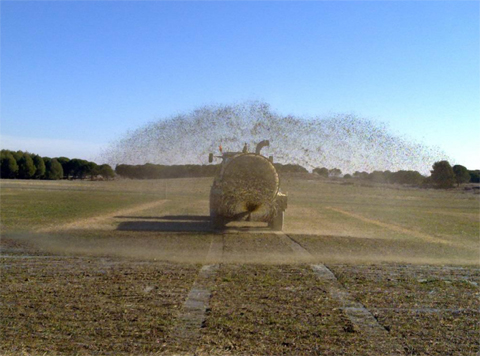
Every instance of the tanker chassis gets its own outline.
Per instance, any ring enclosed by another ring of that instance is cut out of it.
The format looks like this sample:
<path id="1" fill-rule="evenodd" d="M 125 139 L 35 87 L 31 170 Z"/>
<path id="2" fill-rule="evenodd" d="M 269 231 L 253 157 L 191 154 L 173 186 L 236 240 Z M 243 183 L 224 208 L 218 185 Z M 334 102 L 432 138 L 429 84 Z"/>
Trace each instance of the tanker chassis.
<path id="1" fill-rule="evenodd" d="M 280 192 L 279 176 L 273 164 L 273 156 L 267 157 L 260 154 L 262 148 L 269 145 L 269 140 L 264 140 L 257 145 L 255 153 L 249 153 L 246 144 L 242 152 L 226 152 L 217 157 L 222 159 L 219 171 L 214 180 L 210 193 L 210 216 L 212 224 L 215 229 L 223 229 L 227 223 L 234 221 L 258 221 L 267 222 L 269 227 L 273 230 L 279 231 L 283 230 L 284 214 L 287 207 L 287 195 Z M 213 161 L 213 154 L 209 154 L 209 162 Z"/>

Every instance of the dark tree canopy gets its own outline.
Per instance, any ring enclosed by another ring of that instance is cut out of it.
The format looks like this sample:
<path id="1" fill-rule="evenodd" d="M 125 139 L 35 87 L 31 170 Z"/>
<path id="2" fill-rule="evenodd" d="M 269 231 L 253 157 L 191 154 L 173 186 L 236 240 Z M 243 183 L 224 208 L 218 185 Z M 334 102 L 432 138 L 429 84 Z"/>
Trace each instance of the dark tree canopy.
<path id="1" fill-rule="evenodd" d="M 467 168 L 461 165 L 454 165 L 453 167 L 453 171 L 455 175 L 455 179 L 458 187 L 461 184 L 470 182 L 471 177 Z"/>
<path id="2" fill-rule="evenodd" d="M 49 159 L 45 161 L 46 171 L 46 179 L 53 180 L 62 179 L 63 177 L 63 169 L 61 164 L 55 158 L 53 159 Z"/>
<path id="3" fill-rule="evenodd" d="M 354 178 L 361 179 L 367 179 L 369 175 L 368 173 L 364 171 L 360 172 L 361 171 L 355 171 L 353 175 Z"/>
<path id="4" fill-rule="evenodd" d="M 72 173 L 70 167 L 70 159 L 62 156 L 63 157 L 60 157 L 56 158 L 58 162 L 62 165 L 62 167 L 64 174 L 64 178 L 67 179 L 72 175 Z"/>
<path id="5" fill-rule="evenodd" d="M 45 163 L 43 159 L 38 155 L 32 155 L 33 161 L 36 168 L 35 174 L 34 174 L 33 178 L 40 179 L 44 177 L 46 170 Z"/>
<path id="6" fill-rule="evenodd" d="M 195 177 L 213 177 L 216 173 L 220 165 L 175 165 L 169 166 L 152 164 L 136 165 L 128 165 L 122 164 L 116 166 L 115 171 L 121 177 L 133 179 L 157 179 L 172 178 Z"/>
<path id="7" fill-rule="evenodd" d="M 85 170 L 86 175 L 90 175 L 90 176 L 92 180 L 99 174 L 99 170 L 98 165 L 94 162 L 87 162 Z"/>
<path id="8" fill-rule="evenodd" d="M 17 162 L 18 164 L 18 162 L 21 158 L 23 156 L 23 152 L 21 151 L 11 151 L 11 153 Z"/>
<path id="9" fill-rule="evenodd" d="M 426 178 L 417 171 L 409 171 L 401 170 L 397 172 L 395 172 L 390 174 L 388 180 L 391 183 L 393 183 L 411 185 L 418 186 L 422 184 Z"/>
<path id="10" fill-rule="evenodd" d="M 17 176 L 18 172 L 18 165 L 14 157 L 11 152 L 4 150 L 2 150 L 0 154 L 1 167 L 1 171 L 0 174 L 1 178 L 14 178 Z"/>
<path id="11" fill-rule="evenodd" d="M 340 177 L 342 173 L 342 171 L 341 170 L 337 168 L 332 168 L 334 169 L 329 170 L 329 176 L 334 177 Z"/>
<path id="12" fill-rule="evenodd" d="M 103 164 L 99 166 L 98 167 L 98 174 L 100 174 L 103 178 L 109 180 L 107 179 L 113 178 L 115 177 L 115 173 L 113 169 L 107 164 Z"/>
<path id="13" fill-rule="evenodd" d="M 313 173 L 315 173 L 323 177 L 328 178 L 329 174 L 329 170 L 327 168 L 323 167 L 321 168 L 317 168 L 313 169 Z"/>
<path id="14" fill-rule="evenodd" d="M 388 178 L 386 173 L 385 172 L 379 171 L 374 171 L 368 175 L 368 180 L 372 181 L 376 183 L 386 183 Z"/>
<path id="15" fill-rule="evenodd" d="M 455 181 L 455 175 L 453 169 L 448 161 L 440 161 L 434 163 L 433 168 L 431 172 L 431 178 L 432 184 L 437 188 L 444 189 L 453 188 Z"/>
<path id="16" fill-rule="evenodd" d="M 470 178 L 470 182 L 473 183 L 480 183 L 480 170 L 470 170 L 469 172 Z"/>
<path id="17" fill-rule="evenodd" d="M 6 178 L 37 179 L 43 179 L 84 178 L 89 175 L 93 179 L 100 173 L 100 167 L 94 162 L 78 159 L 71 160 L 66 157 L 51 158 L 49 157 L 42 157 L 36 154 L 31 154 L 27 152 L 19 151 L 13 151 L 4 149 L 0 151 L 1 177 Z M 114 177 L 114 173 L 110 166 L 103 164 L 104 168 L 104 175 L 110 178 Z M 58 165 L 60 165 L 62 174 L 61 176 L 58 175 L 59 169 Z M 55 159 L 55 163 L 51 162 Z"/>
<path id="18" fill-rule="evenodd" d="M 75 178 L 82 179 L 86 177 L 90 170 L 89 162 L 85 160 L 75 158 L 70 161 L 70 165 L 71 173 L 74 179 Z"/>
<path id="19" fill-rule="evenodd" d="M 34 177 L 36 171 L 36 167 L 30 154 L 26 152 L 21 155 L 21 156 L 17 162 L 18 166 L 18 178 L 25 179 L 29 179 Z"/>

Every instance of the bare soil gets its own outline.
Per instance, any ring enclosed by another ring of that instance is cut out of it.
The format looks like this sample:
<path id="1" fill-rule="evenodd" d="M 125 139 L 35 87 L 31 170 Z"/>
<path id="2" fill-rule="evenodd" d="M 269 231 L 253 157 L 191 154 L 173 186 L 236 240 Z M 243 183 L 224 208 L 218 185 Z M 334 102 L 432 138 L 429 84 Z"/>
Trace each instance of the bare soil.
<path id="1" fill-rule="evenodd" d="M 107 354 L 133 353 L 142 354 L 162 351 L 170 328 L 184 301 L 198 270 L 198 266 L 185 264 L 179 265 L 173 264 L 92 258 L 34 258 L 2 258 L 2 280 L 0 312 L 0 353 L 9 354 Z"/>
<path id="2" fill-rule="evenodd" d="M 237 264 L 221 264 L 211 287 L 211 295 L 205 321 L 199 331 L 200 339 L 195 342 L 197 354 L 208 355 L 232 354 L 265 355 L 291 354 L 308 355 L 475 355 L 480 349 L 480 288 L 480 271 L 479 267 L 382 264 L 374 265 L 328 264 L 340 283 L 355 300 L 363 304 L 387 331 L 384 338 L 375 338 L 356 328 L 346 315 L 340 302 L 330 294 L 326 281 L 315 275 L 309 265 Z M 1 257 L 2 268 L 0 316 L 1 354 L 153 354 L 183 354 L 182 350 L 191 350 L 194 340 L 176 339 L 174 331 L 185 301 L 197 277 L 200 265 L 170 263 L 120 258 L 17 255 Z"/>
<path id="3" fill-rule="evenodd" d="M 392 336 L 402 340 L 407 354 L 418 355 L 477 355 L 480 350 L 480 269 L 472 267 L 391 265 L 382 264 L 378 266 L 364 265 L 346 265 L 332 266 L 340 282 L 362 303 L 375 315 L 379 322 L 387 328 Z"/>
<path id="4" fill-rule="evenodd" d="M 1 181 L 2 219 L 0 269 L 0 355 L 63 355 L 192 354 L 192 343 L 196 354 L 209 355 L 451 355 L 479 355 L 480 292 L 478 196 L 457 191 L 448 192 L 332 184 L 322 180 L 300 181 L 292 178 L 285 181 L 285 190 L 290 193 L 284 232 L 308 252 L 308 259 L 302 258 L 286 239 L 261 226 L 244 226 L 233 224 L 224 232 L 213 231 L 208 221 L 208 191 L 211 179 L 184 179 L 159 181 L 89 182 L 43 182 L 36 184 Z M 204 322 L 197 332 L 198 340 L 182 340 L 175 333 L 181 315 L 186 315 L 184 305 L 189 295 L 198 303 L 192 290 L 201 266 L 212 263 L 220 264 L 208 290 L 211 294 Z M 321 277 L 313 273 L 310 263 L 326 264 L 353 299 L 372 313 L 385 332 L 380 338 L 367 334 L 352 323 L 346 309 Z"/>
<path id="5" fill-rule="evenodd" d="M 368 354 L 375 345 L 354 330 L 353 326 L 336 303 L 326 292 L 321 283 L 307 266 L 225 265 L 218 276 L 210 304 L 211 309 L 202 332 L 202 343 L 198 351 L 202 355 L 236 354 L 267 355 L 291 354 L 300 355 L 311 355 Z"/>
<path id="6" fill-rule="evenodd" d="M 361 266 L 347 265 L 329 265 L 342 284 L 355 298 L 369 309 L 388 332 L 387 338 L 379 339 L 368 337 L 360 330 L 356 330 L 342 311 L 342 307 L 326 291 L 324 282 L 315 277 L 308 266 L 225 265 L 218 275 L 211 301 L 211 310 L 206 320 L 201 347 L 202 354 L 246 354 L 267 355 L 290 354 L 353 355 L 381 355 L 392 354 L 419 355 L 475 355 L 480 349 L 480 331 L 479 327 L 480 307 L 479 292 L 480 272 L 478 268 L 465 267 L 461 268 L 382 264 Z M 393 345 L 401 345 L 398 351 Z"/>

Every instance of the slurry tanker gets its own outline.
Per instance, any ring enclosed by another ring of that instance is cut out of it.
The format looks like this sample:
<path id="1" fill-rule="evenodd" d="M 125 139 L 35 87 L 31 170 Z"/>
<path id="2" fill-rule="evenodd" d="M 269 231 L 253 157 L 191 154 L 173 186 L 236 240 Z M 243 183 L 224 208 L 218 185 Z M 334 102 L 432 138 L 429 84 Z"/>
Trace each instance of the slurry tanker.
<path id="1" fill-rule="evenodd" d="M 221 229 L 228 223 L 232 221 L 256 221 L 267 222 L 269 227 L 273 230 L 281 231 L 283 229 L 284 215 L 287 205 L 287 195 L 280 192 L 280 185 L 279 176 L 273 164 L 273 155 L 267 158 L 260 153 L 263 147 L 269 146 L 269 141 L 265 140 L 257 144 L 255 152 L 248 152 L 247 143 L 241 152 L 223 152 L 220 147 L 221 155 L 215 157 L 223 159 L 219 171 L 215 178 L 210 193 L 210 217 L 214 228 Z M 209 162 L 213 161 L 214 155 L 210 153 Z"/>

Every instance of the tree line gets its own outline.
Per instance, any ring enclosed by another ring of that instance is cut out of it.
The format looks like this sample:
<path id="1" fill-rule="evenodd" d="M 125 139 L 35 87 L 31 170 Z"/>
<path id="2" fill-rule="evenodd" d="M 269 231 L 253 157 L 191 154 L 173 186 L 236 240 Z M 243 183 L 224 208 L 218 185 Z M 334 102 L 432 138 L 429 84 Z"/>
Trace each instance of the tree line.
<path id="1" fill-rule="evenodd" d="M 201 177 L 214 177 L 218 172 L 220 168 L 220 164 L 208 165 L 195 165 L 191 164 L 181 165 L 163 165 L 147 163 L 142 165 L 133 165 L 121 164 L 116 166 L 115 173 L 120 177 L 132 179 L 157 179 L 178 178 Z M 279 173 L 308 173 L 307 169 L 299 165 L 293 164 L 285 164 L 275 163 L 274 165 Z"/>
<path id="2" fill-rule="evenodd" d="M 133 165 L 121 164 L 116 166 L 115 173 L 121 177 L 132 179 L 158 179 L 173 178 L 196 177 L 213 177 L 219 169 L 219 165 L 171 165 L 171 166 L 147 163 L 142 165 Z"/>
<path id="3" fill-rule="evenodd" d="M 352 174 L 347 174 L 343 175 L 343 179 L 357 179 L 379 183 L 392 183 L 412 185 L 420 185 L 423 181 L 426 178 L 417 171 L 407 170 L 402 170 L 395 172 L 387 171 L 374 171 L 370 173 L 363 171 L 357 171 Z M 336 168 L 330 170 L 324 167 L 320 168 L 315 168 L 312 172 L 321 176 L 338 178 L 342 176 L 341 170 Z"/>
<path id="4" fill-rule="evenodd" d="M 116 166 L 115 171 L 107 164 L 98 165 L 94 162 L 76 158 L 58 157 L 54 158 L 44 157 L 27 152 L 6 150 L 0 150 L 0 177 L 11 179 L 77 179 L 94 178 L 100 176 L 104 179 L 114 178 L 116 173 L 119 177 L 134 179 L 157 179 L 195 177 L 214 177 L 218 172 L 221 165 L 174 165 L 170 166 L 154 164 L 132 165 L 121 164 Z M 356 179 L 378 183 L 402 184 L 416 186 L 443 188 L 451 188 L 455 185 L 467 183 L 480 183 L 480 170 L 469 170 L 460 164 L 452 167 L 448 161 L 434 162 L 430 176 L 424 176 L 417 171 L 407 170 L 402 170 L 395 172 L 387 171 L 374 171 L 370 173 L 357 171 L 352 174 L 344 174 L 343 179 Z M 297 164 L 286 164 L 274 163 L 275 167 L 280 174 L 287 173 L 308 173 L 307 169 Z M 328 169 L 324 167 L 314 168 L 313 173 L 323 177 L 329 177 L 338 178 L 342 177 L 342 171 L 337 168 Z"/>
<path id="5" fill-rule="evenodd" d="M 407 170 L 401 170 L 396 172 L 392 172 L 388 170 L 384 171 L 374 171 L 370 173 L 363 171 L 357 171 L 352 174 L 344 174 L 343 179 L 357 179 L 379 183 L 402 184 L 415 186 L 419 186 L 441 188 L 452 188 L 455 184 L 458 186 L 465 183 L 480 183 L 480 170 L 469 170 L 465 167 L 461 165 L 455 165 L 452 167 L 448 161 L 438 161 L 432 166 L 431 175 L 427 177 L 417 171 Z M 340 169 L 335 168 L 329 169 L 323 167 L 315 168 L 312 172 L 324 177 L 341 177 L 342 173 Z"/>
<path id="6" fill-rule="evenodd" d="M 113 169 L 107 164 L 98 165 L 94 162 L 80 159 L 70 159 L 66 157 L 58 157 L 54 158 L 46 157 L 42 157 L 37 154 L 33 154 L 28 152 L 18 151 L 0 150 L 0 177 L 11 179 L 45 179 L 49 180 L 66 179 L 84 179 L 88 177 L 92 179 L 100 175 L 107 180 L 115 176 Z"/>

